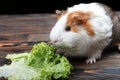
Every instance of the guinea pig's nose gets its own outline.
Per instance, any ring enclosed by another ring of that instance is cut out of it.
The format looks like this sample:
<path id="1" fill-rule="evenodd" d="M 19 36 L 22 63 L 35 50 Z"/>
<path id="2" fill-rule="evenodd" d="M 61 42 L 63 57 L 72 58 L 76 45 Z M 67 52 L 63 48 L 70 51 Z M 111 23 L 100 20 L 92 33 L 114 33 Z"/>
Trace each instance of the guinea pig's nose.
<path id="1" fill-rule="evenodd" d="M 56 40 L 49 42 L 49 43 L 54 45 L 57 41 L 58 43 L 58 40 Z"/>
<path id="2" fill-rule="evenodd" d="M 51 42 L 53 43 L 54 44 L 59 40 L 55 40 Z"/>

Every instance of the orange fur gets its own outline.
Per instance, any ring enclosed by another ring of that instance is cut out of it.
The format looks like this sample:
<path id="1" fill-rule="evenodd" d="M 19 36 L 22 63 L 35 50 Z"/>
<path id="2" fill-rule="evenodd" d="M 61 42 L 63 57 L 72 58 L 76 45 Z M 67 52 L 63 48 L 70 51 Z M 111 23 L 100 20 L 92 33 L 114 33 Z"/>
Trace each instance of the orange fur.
<path id="1" fill-rule="evenodd" d="M 93 36 L 95 35 L 95 33 L 93 29 L 92 28 L 91 24 L 89 23 L 89 19 L 91 14 L 89 13 L 77 11 L 75 12 L 73 12 L 68 15 L 67 20 L 67 26 L 71 26 L 71 31 L 75 32 L 79 32 L 80 30 L 80 25 L 82 28 L 83 26 L 86 31 L 87 29 L 88 35 Z"/>

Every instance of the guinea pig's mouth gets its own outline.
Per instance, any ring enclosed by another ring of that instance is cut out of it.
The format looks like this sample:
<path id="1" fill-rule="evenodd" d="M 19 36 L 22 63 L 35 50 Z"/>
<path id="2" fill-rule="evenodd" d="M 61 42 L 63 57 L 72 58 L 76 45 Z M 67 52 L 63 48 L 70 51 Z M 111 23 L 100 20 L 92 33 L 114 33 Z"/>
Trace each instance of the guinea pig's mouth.
<path id="1" fill-rule="evenodd" d="M 75 48 L 75 46 L 71 46 L 66 43 L 61 43 L 54 45 L 54 46 L 60 49 L 67 50 Z"/>
<path id="2" fill-rule="evenodd" d="M 61 38 L 59 39 L 51 40 L 49 43 L 54 46 L 61 49 L 70 49 L 75 47 L 76 46 L 70 43 L 71 42 L 63 41 L 65 40 Z"/>
<path id="3" fill-rule="evenodd" d="M 52 45 L 56 46 L 61 44 L 62 43 L 62 39 L 57 40 L 59 39 L 54 39 L 56 40 L 51 40 L 49 43 Z"/>
<path id="4" fill-rule="evenodd" d="M 55 46 L 53 47 L 62 48 L 66 48 L 66 45 L 61 42 L 56 42 L 58 41 L 54 42 L 48 42 L 48 44 Z"/>

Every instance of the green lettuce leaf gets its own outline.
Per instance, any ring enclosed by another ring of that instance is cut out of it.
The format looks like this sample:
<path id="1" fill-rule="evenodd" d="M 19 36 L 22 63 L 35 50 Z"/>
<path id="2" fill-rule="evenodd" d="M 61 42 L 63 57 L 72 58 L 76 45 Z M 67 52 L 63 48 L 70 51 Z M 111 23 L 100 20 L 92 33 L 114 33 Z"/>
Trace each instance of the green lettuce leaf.
<path id="1" fill-rule="evenodd" d="M 68 78 L 71 73 L 71 71 L 73 68 L 73 67 L 67 59 L 66 57 L 62 56 L 58 55 L 60 54 L 55 53 L 56 50 L 53 46 L 49 45 L 48 45 L 44 42 L 40 42 L 42 43 L 36 44 L 34 45 L 31 51 L 32 52 L 27 53 L 15 54 L 9 54 L 5 57 L 13 62 L 9 65 L 5 65 L 1 67 L 0 68 L 0 77 L 4 77 L 9 79 L 7 80 L 48 80 L 59 79 L 63 80 L 67 78 Z"/>

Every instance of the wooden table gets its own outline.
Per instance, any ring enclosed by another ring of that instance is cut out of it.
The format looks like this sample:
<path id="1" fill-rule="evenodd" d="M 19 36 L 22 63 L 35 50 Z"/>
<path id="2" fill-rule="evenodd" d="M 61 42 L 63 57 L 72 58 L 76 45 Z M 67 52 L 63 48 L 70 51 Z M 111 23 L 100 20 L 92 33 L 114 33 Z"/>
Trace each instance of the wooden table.
<path id="1" fill-rule="evenodd" d="M 0 66 L 4 65 L 9 63 L 9 61 L 5 59 L 5 57 L 7 54 L 14 53 L 18 53 L 30 51 L 33 45 L 42 41 L 46 41 L 45 42 L 49 41 L 49 33 L 51 29 L 54 25 L 56 21 L 56 16 L 53 14 L 23 14 L 21 15 L 0 15 Z M 115 51 L 111 52 L 104 52 L 101 59 L 96 62 L 98 63 L 94 64 L 87 64 L 85 63 L 85 59 L 79 58 L 68 58 L 73 66 L 74 68 L 68 80 L 120 80 L 120 52 Z M 4 80 L 6 79 L 0 78 L 0 80 Z"/>

